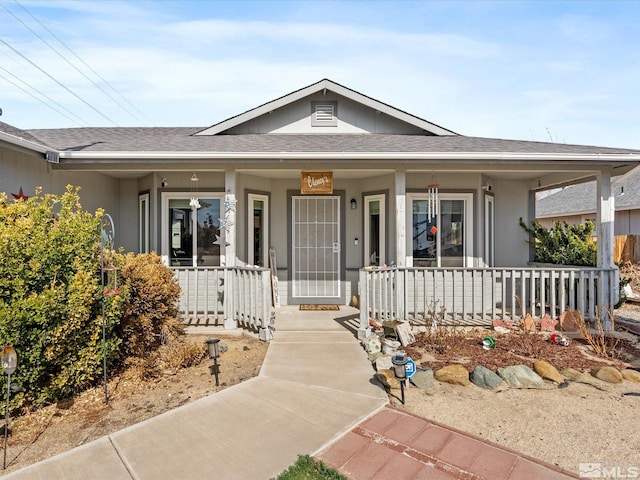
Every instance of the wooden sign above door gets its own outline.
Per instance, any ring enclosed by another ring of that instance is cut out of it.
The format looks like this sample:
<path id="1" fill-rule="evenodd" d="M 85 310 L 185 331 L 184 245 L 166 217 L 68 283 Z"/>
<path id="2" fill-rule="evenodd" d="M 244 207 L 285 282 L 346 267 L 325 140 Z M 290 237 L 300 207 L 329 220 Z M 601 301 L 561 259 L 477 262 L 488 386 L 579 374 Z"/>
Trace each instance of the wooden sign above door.
<path id="1" fill-rule="evenodd" d="M 333 194 L 333 176 L 332 172 L 301 172 L 301 194 Z"/>

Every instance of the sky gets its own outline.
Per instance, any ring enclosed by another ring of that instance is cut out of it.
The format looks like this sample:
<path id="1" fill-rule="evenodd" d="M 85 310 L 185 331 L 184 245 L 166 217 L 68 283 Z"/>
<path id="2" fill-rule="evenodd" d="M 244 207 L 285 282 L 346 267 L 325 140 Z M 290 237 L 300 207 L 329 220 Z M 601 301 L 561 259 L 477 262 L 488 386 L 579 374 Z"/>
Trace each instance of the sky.
<path id="1" fill-rule="evenodd" d="M 23 129 L 128 126 L 160 126 L 207 127 L 326 78 L 462 135 L 640 149 L 640 1 L 531 1 L 250 1 L 56 1 L 0 0 L 0 121 Z"/>

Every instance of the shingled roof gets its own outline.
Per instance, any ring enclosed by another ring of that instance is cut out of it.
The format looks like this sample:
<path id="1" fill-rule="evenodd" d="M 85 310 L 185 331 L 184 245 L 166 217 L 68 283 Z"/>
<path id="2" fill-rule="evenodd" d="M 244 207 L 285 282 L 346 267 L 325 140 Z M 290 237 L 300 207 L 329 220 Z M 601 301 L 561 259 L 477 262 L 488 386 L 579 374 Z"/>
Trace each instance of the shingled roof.
<path id="1" fill-rule="evenodd" d="M 536 201 L 536 218 L 543 218 L 596 213 L 596 180 L 569 186 L 557 192 L 542 198 Z M 615 209 L 619 211 L 640 208 L 640 172 L 636 172 L 618 185 L 614 186 L 615 202 Z M 624 194 L 620 195 L 621 187 L 623 188 Z M 613 177 L 611 182 L 615 182 L 617 177 Z"/>
<path id="2" fill-rule="evenodd" d="M 382 134 L 254 134 L 201 136 L 194 133 L 201 131 L 203 127 L 133 128 L 109 128 L 36 129 L 19 131 L 32 137 L 36 141 L 61 152 L 170 152 L 315 152 L 319 153 L 338 152 L 366 153 L 371 152 L 442 153 L 446 152 L 479 153 L 585 154 L 589 155 L 606 154 L 639 154 L 640 150 L 587 146 L 463 136 L 404 135 Z"/>

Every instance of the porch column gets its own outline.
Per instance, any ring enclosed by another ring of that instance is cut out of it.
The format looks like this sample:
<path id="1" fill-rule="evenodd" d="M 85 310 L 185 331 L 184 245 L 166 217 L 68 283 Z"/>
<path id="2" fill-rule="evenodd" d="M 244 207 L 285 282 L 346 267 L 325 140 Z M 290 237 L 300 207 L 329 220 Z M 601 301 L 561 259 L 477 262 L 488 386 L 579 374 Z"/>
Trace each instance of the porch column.
<path id="1" fill-rule="evenodd" d="M 603 269 L 616 269 L 613 256 L 614 250 L 614 225 L 615 207 L 611 184 L 611 169 L 603 169 L 596 176 L 597 184 L 597 267 Z M 619 287 L 616 274 L 612 276 L 604 274 L 599 277 L 605 279 L 610 279 L 610 282 L 605 281 L 600 284 L 598 290 L 598 307 L 601 321 L 605 331 L 610 331 L 612 327 L 611 323 L 613 312 L 613 306 L 617 303 L 619 296 Z"/>
<path id="2" fill-rule="evenodd" d="M 406 171 L 403 169 L 396 169 L 395 174 L 395 193 L 396 221 L 396 265 L 399 267 L 406 267 Z"/>
<path id="3" fill-rule="evenodd" d="M 225 233 L 225 240 L 227 245 L 224 249 L 224 258 L 223 265 L 230 267 L 236 266 L 237 262 L 236 251 L 236 171 L 228 168 L 225 172 L 225 196 L 223 208 L 223 219 L 227 226 Z"/>
<path id="4" fill-rule="evenodd" d="M 396 212 L 396 264 L 399 268 L 403 268 L 407 266 L 406 243 L 406 169 L 396 169 L 395 174 Z M 395 275 L 396 283 L 395 287 L 396 289 L 396 320 L 405 321 L 405 306 L 404 275 L 401 275 L 401 271 L 397 270 Z"/>
<path id="5" fill-rule="evenodd" d="M 221 264 L 226 267 L 225 270 L 224 312 L 225 310 L 224 329 L 237 329 L 237 322 L 234 311 L 235 311 L 236 297 L 239 293 L 234 291 L 235 282 L 233 281 L 235 276 L 233 271 L 228 268 L 236 266 L 236 187 L 236 173 L 234 169 L 227 169 L 225 172 L 225 191 L 224 204 L 221 209 L 221 218 L 225 226 L 224 230 L 223 254 L 221 251 Z"/>

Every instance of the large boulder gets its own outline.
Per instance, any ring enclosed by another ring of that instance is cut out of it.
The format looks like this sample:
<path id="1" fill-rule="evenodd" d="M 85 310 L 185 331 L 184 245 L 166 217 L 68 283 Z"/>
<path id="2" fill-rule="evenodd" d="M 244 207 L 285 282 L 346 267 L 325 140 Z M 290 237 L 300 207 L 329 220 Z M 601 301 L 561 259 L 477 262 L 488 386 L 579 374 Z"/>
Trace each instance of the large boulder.
<path id="1" fill-rule="evenodd" d="M 425 369 L 416 369 L 416 371 L 412 377 L 410 377 L 410 382 L 415 386 L 420 389 L 425 390 L 429 390 L 433 389 L 434 385 L 434 371 L 430 368 Z"/>
<path id="2" fill-rule="evenodd" d="M 470 381 L 479 387 L 485 389 L 494 390 L 500 386 L 503 382 L 502 378 L 494 372 L 485 367 L 481 365 L 477 365 L 473 370 L 470 375 Z"/>
<path id="3" fill-rule="evenodd" d="M 385 369 L 379 371 L 375 374 L 375 378 L 387 389 L 393 389 L 400 390 L 400 382 L 396 379 L 393 371 Z"/>
<path id="4" fill-rule="evenodd" d="M 625 369 L 620 372 L 625 380 L 630 381 L 636 383 L 640 383 L 640 374 L 637 370 L 629 369 Z"/>
<path id="5" fill-rule="evenodd" d="M 435 372 L 435 377 L 438 381 L 452 384 L 457 385 L 466 386 L 470 383 L 469 378 L 469 374 L 464 366 L 457 364 L 446 366 L 440 369 Z"/>
<path id="6" fill-rule="evenodd" d="M 563 377 L 570 381 L 588 384 L 592 385 L 595 383 L 592 377 L 586 373 L 577 370 L 572 368 L 566 368 L 560 372 Z"/>
<path id="7" fill-rule="evenodd" d="M 623 382 L 623 377 L 621 373 L 616 368 L 608 366 L 604 366 L 602 367 L 598 367 L 591 370 L 591 374 L 596 378 L 604 382 L 617 384 Z"/>
<path id="8" fill-rule="evenodd" d="M 536 389 L 545 388 L 544 380 L 530 368 L 525 365 L 517 365 L 497 369 L 498 375 L 510 386 L 516 388 L 529 388 Z"/>
<path id="9" fill-rule="evenodd" d="M 534 369 L 537 374 L 544 379 L 552 381 L 559 384 L 564 383 L 565 379 L 558 371 L 555 367 L 548 362 L 543 360 L 539 360 L 534 363 Z"/>

